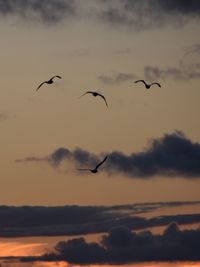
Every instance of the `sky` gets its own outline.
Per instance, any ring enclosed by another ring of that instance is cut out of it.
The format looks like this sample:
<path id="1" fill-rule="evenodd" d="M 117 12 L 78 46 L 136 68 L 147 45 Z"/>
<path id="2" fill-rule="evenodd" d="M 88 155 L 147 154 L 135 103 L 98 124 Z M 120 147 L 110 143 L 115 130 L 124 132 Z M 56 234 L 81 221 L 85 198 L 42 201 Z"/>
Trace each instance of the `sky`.
<path id="1" fill-rule="evenodd" d="M 200 152 L 199 139 L 199 84 L 200 72 L 199 68 L 200 42 L 198 34 L 199 2 L 177 1 L 173 3 L 166 1 L 83 1 L 30 1 L 12 1 L 1 1 L 0 28 L 2 37 L 0 54 L 1 60 L 1 108 L 0 112 L 1 142 L 1 184 L 0 199 L 1 203 L 11 205 L 37 204 L 50 205 L 77 204 L 115 204 L 151 201 L 188 200 L 198 200 L 199 190 L 199 162 L 197 156 Z M 92 168 L 96 162 L 101 161 L 104 155 L 111 155 L 101 171 L 94 176 L 89 172 L 78 172 L 77 168 Z M 79 96 L 89 90 L 101 92 L 106 97 L 109 107 L 105 106 L 102 99 L 86 95 L 79 100 Z M 159 81 L 162 87 L 153 86 L 147 91 L 141 83 L 134 84 L 135 79 L 144 79 L 148 82 Z M 59 159 L 51 160 L 51 156 L 62 147 L 71 153 L 70 160 L 63 154 Z M 37 93 L 35 90 L 40 83 L 49 79 L 54 75 L 60 75 L 63 79 L 55 79 L 55 83 L 51 85 L 44 84 Z M 87 153 L 78 158 L 74 154 L 77 149 Z M 166 152 L 166 147 L 174 142 L 178 145 Z M 152 144 L 156 139 L 161 146 L 155 149 Z M 179 147 L 179 140 L 184 143 Z"/>
<path id="2" fill-rule="evenodd" d="M 172 219 L 181 225 L 185 223 L 199 223 L 198 211 L 194 202 L 187 208 L 188 201 L 199 201 L 200 171 L 200 125 L 199 120 L 200 108 L 199 104 L 200 92 L 199 86 L 200 76 L 200 38 L 199 34 L 200 4 L 198 0 L 67 0 L 34 0 L 6 1 L 0 0 L 0 31 L 1 35 L 0 50 L 1 70 L 0 111 L 1 153 L 0 170 L 0 212 L 4 218 L 1 224 L 1 236 L 17 236 L 16 227 L 22 227 L 21 236 L 30 231 L 31 224 L 29 219 L 24 223 L 17 225 L 20 214 L 28 218 L 29 212 L 33 212 L 33 219 L 36 224 L 39 211 L 32 206 L 41 206 L 41 213 L 48 207 L 69 206 L 75 212 L 73 205 L 93 218 L 107 207 L 112 210 L 115 205 L 122 205 L 126 211 L 127 204 L 146 203 L 148 209 L 148 203 L 158 203 L 161 209 L 170 202 L 180 202 L 173 217 L 164 217 L 163 225 L 167 228 Z M 54 231 L 55 236 L 61 230 L 60 225 L 56 228 L 42 220 L 41 224 L 37 225 L 36 236 L 43 232 L 40 227 L 47 227 L 46 231 Z M 108 158 L 95 175 L 89 171 L 78 171 L 79 168 L 94 168 L 107 154 Z M 147 90 L 142 83 L 133 83 L 139 79 L 143 79 L 148 83 L 157 82 L 161 83 L 161 88 L 155 85 Z M 86 91 L 94 91 L 104 95 L 108 103 L 107 108 L 102 98 L 87 94 L 80 98 Z M 62 79 L 55 78 L 53 84 L 45 84 L 36 92 L 40 83 L 48 80 L 55 75 L 60 75 Z M 56 209 L 45 211 L 53 219 Z M 185 217 L 177 217 L 180 206 L 185 208 L 180 215 Z M 156 226 L 160 227 L 160 222 L 154 213 Z M 153 222 L 146 222 L 145 227 L 151 227 Z M 88 232 L 83 226 L 81 234 Z M 78 216 L 76 223 L 83 223 Z M 110 232 L 108 228 L 99 232 Z M 132 222 L 128 216 L 128 221 L 133 228 Z M 111 222 L 111 226 L 120 227 Z M 96 233 L 97 225 L 94 219 Z M 73 228 L 76 234 L 78 229 Z"/>

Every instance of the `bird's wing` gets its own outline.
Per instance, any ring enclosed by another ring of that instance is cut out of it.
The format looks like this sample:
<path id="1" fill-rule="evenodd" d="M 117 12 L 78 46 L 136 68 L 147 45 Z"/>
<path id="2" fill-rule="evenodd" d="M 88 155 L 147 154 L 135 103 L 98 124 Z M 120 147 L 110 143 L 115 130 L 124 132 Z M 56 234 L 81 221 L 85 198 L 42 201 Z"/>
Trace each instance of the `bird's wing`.
<path id="1" fill-rule="evenodd" d="M 102 161 L 97 165 L 95 169 L 97 170 L 107 159 L 109 157 L 107 156 L 102 160 L 104 161 Z"/>
<path id="2" fill-rule="evenodd" d="M 48 80 L 52 82 L 53 82 L 54 78 L 56 78 L 56 77 L 60 79 L 61 79 L 61 76 L 57 75 L 55 75 Z"/>
<path id="3" fill-rule="evenodd" d="M 58 75 L 56 75 L 52 77 L 51 80 L 55 78 L 56 77 L 60 79 L 62 79 L 62 77 Z"/>
<path id="4" fill-rule="evenodd" d="M 159 83 L 155 82 L 150 85 L 158 85 L 161 89 L 161 85 Z"/>
<path id="5" fill-rule="evenodd" d="M 136 80 L 135 83 L 141 82 L 145 84 L 146 85 L 147 85 L 145 81 L 143 80 Z"/>
<path id="6" fill-rule="evenodd" d="M 93 94 L 91 93 L 94 93 L 92 91 L 88 91 L 86 92 L 79 97 L 80 98 L 85 95 L 89 93 Z"/>
<path id="7" fill-rule="evenodd" d="M 45 83 L 47 83 L 45 82 L 47 81 L 43 82 L 37 87 L 36 91 L 38 91 L 41 86 Z"/>
<path id="8" fill-rule="evenodd" d="M 98 93 L 99 96 L 102 97 L 105 102 L 105 103 L 108 108 L 108 104 L 105 97 L 103 95 Z"/>

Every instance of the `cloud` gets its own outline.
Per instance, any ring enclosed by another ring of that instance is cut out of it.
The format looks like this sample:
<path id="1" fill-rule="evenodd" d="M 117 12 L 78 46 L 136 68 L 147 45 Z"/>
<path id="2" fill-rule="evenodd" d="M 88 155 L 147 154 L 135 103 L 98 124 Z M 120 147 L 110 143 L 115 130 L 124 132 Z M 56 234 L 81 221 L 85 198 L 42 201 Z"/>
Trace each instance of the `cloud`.
<path id="1" fill-rule="evenodd" d="M 200 44 L 198 43 L 196 44 L 194 44 L 190 46 L 185 49 L 185 53 L 184 56 L 192 56 L 190 55 L 196 56 L 200 56 Z"/>
<path id="2" fill-rule="evenodd" d="M 107 166 L 107 171 L 113 173 L 119 173 L 132 178 L 135 177 L 147 178 L 155 176 L 163 176 L 172 177 L 177 176 L 190 178 L 193 177 L 200 177 L 200 143 L 194 143 L 187 138 L 180 132 L 176 132 L 171 134 L 166 134 L 160 139 L 156 139 L 152 140 L 150 144 L 144 151 L 131 154 L 133 155 L 128 156 L 120 152 L 112 152 L 109 159 Z"/>
<path id="3" fill-rule="evenodd" d="M 136 204 L 113 206 L 59 206 L 55 207 L 35 206 L 24 206 L 20 207 L 4 206 L 0 206 L 0 215 L 1 219 L 0 226 L 0 236 L 5 237 L 41 236 L 78 235 L 93 233 L 106 233 L 110 228 L 122 225 L 129 227 L 132 229 L 145 229 L 151 227 L 168 225 L 172 221 L 177 221 L 180 225 L 196 223 L 200 222 L 200 214 L 183 214 L 171 215 L 147 218 L 143 217 L 146 212 L 152 212 L 158 209 L 160 210 L 167 207 L 180 207 L 186 205 L 195 205 L 200 203 L 200 202 L 168 202 Z"/>
<path id="4" fill-rule="evenodd" d="M 151 80 L 163 79 L 168 78 L 172 78 L 176 80 L 180 80 L 189 81 L 193 79 L 199 79 L 200 77 L 200 63 L 196 63 L 184 64 L 181 62 L 180 62 L 178 67 L 173 67 L 163 68 L 151 66 L 146 66 L 144 70 L 144 73 L 145 79 Z"/>
<path id="5" fill-rule="evenodd" d="M 1 17 L 16 16 L 22 18 L 22 19 L 38 21 L 39 20 L 45 23 L 49 23 L 52 24 L 60 21 L 64 18 L 74 14 L 75 10 L 74 4 L 74 0 L 17 0 L 19 1 L 11 0 L 0 0 L 0 15 Z"/>
<path id="6" fill-rule="evenodd" d="M 141 1 L 137 0 L 134 1 L 130 0 L 105 0 L 100 2 L 102 4 L 97 7 L 96 14 L 103 20 L 113 25 L 120 26 L 128 26 L 133 29 L 140 30 L 144 30 L 163 27 L 167 25 L 171 25 L 182 26 L 186 24 L 190 20 L 200 19 L 200 4 L 198 0 L 185 1 L 179 0 L 170 1 L 166 0 L 145 0 Z"/>
<path id="7" fill-rule="evenodd" d="M 129 73 L 121 72 L 118 73 L 116 72 L 110 75 L 107 75 L 103 74 L 98 77 L 100 81 L 104 83 L 105 84 L 115 84 L 123 82 L 132 80 L 137 79 L 137 75 L 133 73 Z"/>
<path id="8" fill-rule="evenodd" d="M 39 20 L 46 23 L 51 24 L 59 22 L 63 19 L 72 15 L 76 15 L 76 18 L 83 18 L 91 21 L 98 20 L 101 22 L 108 23 L 113 26 L 125 26 L 135 30 L 143 30 L 159 28 L 169 25 L 176 25 L 177 27 L 184 26 L 189 21 L 200 19 L 200 4 L 198 0 L 176 0 L 172 1 L 164 0 L 145 0 L 141 1 L 137 0 L 92 0 L 94 1 L 86 0 L 84 2 L 80 0 L 21 0 L 16 1 L 12 0 L 0 0 L 0 16 L 4 18 L 8 16 L 16 16 L 26 20 L 37 21 Z"/>
<path id="9" fill-rule="evenodd" d="M 4 113 L 0 113 L 0 122 L 2 122 L 8 119 L 10 117 L 8 115 Z"/>
<path id="10" fill-rule="evenodd" d="M 114 51 L 114 54 L 123 55 L 128 55 L 132 53 L 132 49 L 131 48 L 127 48 L 125 49 L 119 49 Z"/>
<path id="11" fill-rule="evenodd" d="M 110 263 L 111 264 L 121 264 L 134 262 L 153 261 L 193 261 L 200 260 L 199 248 L 200 244 L 200 229 L 194 230 L 185 230 L 181 231 L 178 224 L 175 222 L 171 222 L 162 235 L 154 234 L 150 231 L 145 231 L 137 233 L 131 231 L 127 226 L 122 226 L 111 228 L 109 232 L 105 235 L 103 235 L 99 243 L 94 242 L 90 243 L 87 243 L 84 238 L 77 238 L 66 241 L 60 241 L 55 247 L 55 252 L 46 254 L 39 259 L 44 260 L 63 260 L 70 263 L 81 264 Z"/>
<path id="12" fill-rule="evenodd" d="M 167 177 L 200 178 L 200 143 L 194 143 L 181 132 L 178 131 L 170 134 L 165 134 L 161 139 L 153 139 L 149 144 L 147 148 L 140 152 L 135 152 L 130 155 L 127 155 L 119 151 L 115 151 L 108 153 L 108 159 L 105 164 L 101 167 L 101 171 L 105 171 L 108 175 L 114 175 L 119 174 L 131 178 L 151 178 L 156 176 Z M 57 168 L 64 162 L 66 166 L 73 162 L 76 168 L 83 167 L 91 167 L 96 166 L 97 163 L 101 161 L 103 155 L 97 156 L 85 150 L 78 148 L 72 151 L 65 148 L 58 148 L 53 153 L 46 157 L 42 158 L 33 157 L 33 159 L 30 157 L 18 160 L 15 162 L 30 162 L 32 161 L 37 162 L 44 161 Z"/>

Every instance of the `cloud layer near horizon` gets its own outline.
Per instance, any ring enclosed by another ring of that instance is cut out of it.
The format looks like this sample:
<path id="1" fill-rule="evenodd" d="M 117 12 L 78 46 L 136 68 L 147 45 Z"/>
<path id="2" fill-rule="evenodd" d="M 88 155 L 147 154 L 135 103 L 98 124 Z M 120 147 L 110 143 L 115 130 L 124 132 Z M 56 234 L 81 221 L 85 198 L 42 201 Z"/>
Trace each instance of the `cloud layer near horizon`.
<path id="1" fill-rule="evenodd" d="M 170 134 L 165 134 L 161 139 L 153 139 L 143 151 L 135 152 L 130 155 L 127 155 L 119 151 L 115 151 L 108 153 L 103 153 L 109 155 L 107 160 L 103 166 L 101 166 L 101 170 L 105 172 L 109 175 L 115 175 L 117 174 L 131 178 L 151 178 L 156 176 L 167 177 L 200 178 L 200 143 L 195 143 L 190 140 L 181 132 L 178 131 Z M 72 162 L 76 168 L 82 167 L 89 168 L 94 168 L 98 162 L 100 162 L 103 156 L 97 156 L 85 150 L 78 148 L 72 151 L 66 148 L 58 148 L 53 153 L 46 157 L 29 157 L 16 160 L 16 162 L 46 162 L 58 169 L 61 163 L 65 164 L 67 168 Z"/>
<path id="2" fill-rule="evenodd" d="M 167 225 L 172 221 L 177 221 L 180 225 L 196 223 L 200 222 L 200 214 L 182 214 L 153 217 L 154 211 L 169 208 L 178 208 L 188 205 L 192 206 L 199 205 L 200 202 L 196 201 L 197 202 L 166 202 L 134 204 L 110 206 L 57 206 L 53 207 L 37 206 L 24 206 L 20 207 L 6 206 L 0 206 L 0 237 L 44 236 L 76 235 L 94 233 L 102 233 L 107 232 L 110 228 L 124 225 L 133 229 L 145 229 L 150 227 Z M 144 218 L 147 212 L 153 216 L 149 218 Z"/>
<path id="3" fill-rule="evenodd" d="M 200 260 L 199 248 L 200 246 L 200 229 L 194 230 L 185 230 L 181 231 L 177 223 L 173 222 L 168 225 L 163 234 L 154 234 L 150 231 L 145 231 L 137 233 L 131 231 L 129 227 L 123 226 L 115 227 L 110 229 L 107 234 L 103 235 L 99 243 L 95 242 L 87 243 L 84 238 L 76 238 L 66 241 L 59 241 L 55 247 L 55 252 L 49 253 L 37 258 L 31 257 L 24 260 L 28 260 L 33 261 L 37 259 L 51 261 L 57 260 L 59 261 L 63 260 L 75 264 L 97 264 L 101 263 L 114 264 L 122 264 L 134 262 L 151 261 L 190 261 Z"/>

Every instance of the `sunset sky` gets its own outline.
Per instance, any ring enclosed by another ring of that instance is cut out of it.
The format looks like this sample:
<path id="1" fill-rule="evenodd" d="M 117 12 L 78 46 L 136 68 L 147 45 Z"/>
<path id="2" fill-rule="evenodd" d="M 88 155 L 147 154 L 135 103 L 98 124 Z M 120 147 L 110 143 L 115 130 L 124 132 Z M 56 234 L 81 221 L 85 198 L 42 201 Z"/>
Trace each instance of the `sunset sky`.
<path id="1" fill-rule="evenodd" d="M 34 0 L 0 0 L 0 30 L 1 34 L 0 51 L 1 70 L 0 111 L 1 153 L 0 170 L 0 204 L 7 206 L 61 206 L 65 205 L 90 206 L 107 206 L 143 203 L 182 201 L 200 201 L 200 124 L 199 120 L 200 108 L 199 102 L 200 96 L 200 37 L 199 33 L 200 13 L 200 0 Z M 107 154 L 109 159 L 99 168 L 98 174 L 78 171 L 77 168 L 94 168 Z M 101 98 L 88 95 L 78 98 L 87 91 L 96 91 L 107 97 L 108 109 Z M 142 83 L 133 83 L 139 79 L 144 79 L 150 83 L 154 81 L 161 83 L 161 88 L 155 85 L 147 91 Z M 63 79 L 55 79 L 52 85 L 44 84 L 36 93 L 36 89 L 40 83 L 49 79 L 55 75 L 60 75 Z M 200 213 L 200 208 L 192 204 L 186 211 L 182 210 L 182 215 Z M 9 222 L 6 218 L 0 226 L 5 228 Z M 194 218 L 188 223 L 199 223 L 200 219 Z M 25 245 L 29 251 L 31 242 Z M 12 208 L 9 214 L 16 214 Z M 0 208 L 0 213 L 4 215 L 4 210 Z M 0 248 L 6 244 L 0 243 Z M 163 225 L 167 226 L 166 220 Z"/>
<path id="2" fill-rule="evenodd" d="M 1 132 L 1 178 L 0 197 L 1 203 L 14 205 L 33 204 L 55 205 L 59 204 L 105 204 L 169 200 L 197 200 L 199 196 L 199 171 L 195 178 L 186 173 L 184 180 L 179 173 L 170 178 L 158 172 L 156 178 L 150 175 L 145 180 L 136 175 L 129 177 L 118 171 L 111 176 L 102 171 L 96 175 L 78 173 L 74 166 L 64 160 L 59 168 L 52 168 L 48 162 L 38 162 L 16 163 L 15 160 L 31 157 L 42 158 L 49 156 L 57 149 L 61 147 L 71 150 L 79 148 L 98 156 L 102 153 L 110 154 L 114 151 L 118 151 L 128 156 L 133 153 L 138 153 L 148 149 L 150 140 L 162 138 L 166 134 L 172 134 L 176 131 L 181 131 L 193 143 L 200 141 L 200 132 L 199 116 L 200 109 L 199 102 L 200 92 L 199 88 L 200 70 L 199 66 L 200 52 L 200 37 L 197 33 L 199 28 L 199 1 L 192 1 L 189 7 L 181 1 L 112 1 L 44 1 L 40 2 L 31 1 L 1 1 L 1 48 L 0 52 L 1 62 L 1 118 L 0 122 Z M 137 78 L 160 81 L 162 88 L 154 87 L 147 91 L 141 84 L 133 84 Z M 98 90 L 105 95 L 109 105 L 108 110 L 102 100 L 88 95 L 78 99 L 87 90 Z M 51 85 L 43 85 L 36 94 L 35 89 L 40 83 L 57 74 L 63 77 Z M 84 167 L 93 167 L 89 163 Z"/>

